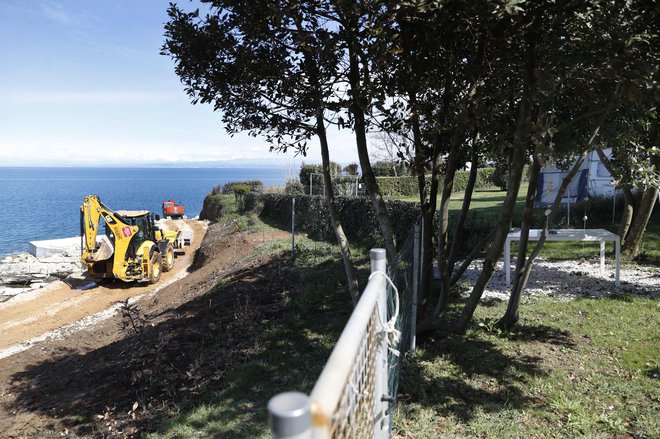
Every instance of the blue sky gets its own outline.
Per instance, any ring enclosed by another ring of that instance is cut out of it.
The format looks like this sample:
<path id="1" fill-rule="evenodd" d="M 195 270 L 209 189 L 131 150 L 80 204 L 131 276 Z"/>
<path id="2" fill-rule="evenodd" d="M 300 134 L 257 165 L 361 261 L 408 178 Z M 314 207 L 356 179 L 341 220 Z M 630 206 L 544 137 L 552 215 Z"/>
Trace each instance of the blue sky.
<path id="1" fill-rule="evenodd" d="M 173 61 L 159 54 L 163 41 L 163 25 L 167 20 L 166 10 L 168 2 L 160 0 L 0 0 L 0 162 L 0 166 L 150 165 L 156 163 L 178 164 L 232 160 L 255 164 L 262 160 L 289 163 L 293 161 L 293 154 L 269 154 L 266 142 L 244 135 L 230 137 L 225 134 L 218 115 L 209 106 L 191 105 L 173 68 Z M 332 160 L 346 164 L 357 160 L 350 134 L 345 132 L 332 134 Z M 319 146 L 314 142 L 306 159 L 298 157 L 295 161 L 320 162 Z M 183 7 L 195 7 L 184 0 Z"/>

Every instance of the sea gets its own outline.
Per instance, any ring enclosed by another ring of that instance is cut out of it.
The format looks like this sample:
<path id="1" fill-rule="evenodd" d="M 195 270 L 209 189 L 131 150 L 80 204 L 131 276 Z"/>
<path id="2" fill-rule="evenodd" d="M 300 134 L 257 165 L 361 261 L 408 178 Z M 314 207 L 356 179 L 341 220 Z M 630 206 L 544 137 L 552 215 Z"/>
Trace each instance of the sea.
<path id="1" fill-rule="evenodd" d="M 285 185 L 285 171 L 281 168 L 30 168 L 14 168 L 0 167 L 0 258 L 12 254 L 29 252 L 29 241 L 71 237 L 80 235 L 79 221 L 81 205 L 85 196 L 95 194 L 112 210 L 148 210 L 161 215 L 162 202 L 171 199 L 185 207 L 186 215 L 190 218 L 200 214 L 205 196 L 216 186 L 232 181 L 260 180 L 267 186 Z"/>

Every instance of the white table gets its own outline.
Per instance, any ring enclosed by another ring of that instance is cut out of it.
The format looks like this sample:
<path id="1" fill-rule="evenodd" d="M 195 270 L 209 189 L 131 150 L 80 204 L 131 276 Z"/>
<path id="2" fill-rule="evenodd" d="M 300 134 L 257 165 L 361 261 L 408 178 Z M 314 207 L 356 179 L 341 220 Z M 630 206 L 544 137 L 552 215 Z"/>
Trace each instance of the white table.
<path id="1" fill-rule="evenodd" d="M 546 241 L 568 241 L 591 242 L 598 241 L 600 244 L 600 272 L 604 274 L 605 266 L 605 242 L 612 241 L 615 243 L 615 286 L 620 287 L 620 239 L 618 235 L 603 229 L 559 229 L 550 231 L 555 233 L 548 233 L 546 237 Z M 506 240 L 504 251 L 504 268 L 506 275 L 506 282 L 507 288 L 511 284 L 510 261 L 510 246 L 512 241 L 520 241 L 520 231 L 508 233 Z M 542 234 L 542 229 L 530 229 L 529 234 L 529 241 L 538 241 Z"/>

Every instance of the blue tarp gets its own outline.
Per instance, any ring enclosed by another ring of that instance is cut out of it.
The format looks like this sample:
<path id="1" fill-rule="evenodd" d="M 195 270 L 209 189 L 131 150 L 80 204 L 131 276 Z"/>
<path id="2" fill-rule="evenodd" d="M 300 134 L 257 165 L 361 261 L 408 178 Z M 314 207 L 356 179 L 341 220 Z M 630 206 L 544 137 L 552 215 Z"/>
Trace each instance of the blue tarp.
<path id="1" fill-rule="evenodd" d="M 541 207 L 551 205 L 554 201 L 558 190 L 561 185 L 563 178 L 568 175 L 568 172 L 556 171 L 550 171 L 542 170 L 539 176 L 535 204 L 536 207 Z M 585 198 L 588 194 L 588 169 L 583 169 L 578 172 L 571 181 L 562 198 L 561 204 L 573 203 L 578 202 Z"/>

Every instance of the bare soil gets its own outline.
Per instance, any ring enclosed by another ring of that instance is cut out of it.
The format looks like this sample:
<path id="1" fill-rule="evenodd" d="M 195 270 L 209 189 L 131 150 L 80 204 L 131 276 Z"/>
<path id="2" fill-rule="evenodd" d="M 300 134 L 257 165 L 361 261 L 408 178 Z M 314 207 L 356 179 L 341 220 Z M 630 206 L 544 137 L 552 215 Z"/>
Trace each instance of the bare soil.
<path id="1" fill-rule="evenodd" d="M 277 297 L 270 293 L 279 289 L 280 262 L 257 257 L 254 253 L 255 242 L 287 238 L 287 232 L 272 232 L 237 236 L 218 225 L 210 225 L 207 233 L 205 223 L 190 221 L 194 231 L 193 244 L 178 258 L 174 270 L 164 274 L 156 285 L 114 283 L 101 286 L 79 279 L 56 283 L 39 291 L 18 296 L 0 306 L 0 437 L 15 438 L 34 437 L 139 437 L 150 428 L 153 417 L 166 414 L 174 401 L 197 395 L 224 365 L 241 363 L 249 348 L 249 337 L 240 337 L 252 329 L 254 319 L 239 319 L 238 310 L 248 309 L 240 304 L 242 299 L 255 305 L 250 312 L 262 316 L 278 312 Z M 229 294 L 217 285 L 229 274 L 242 281 Z M 208 348 L 215 356 L 201 361 L 195 355 Z"/>

